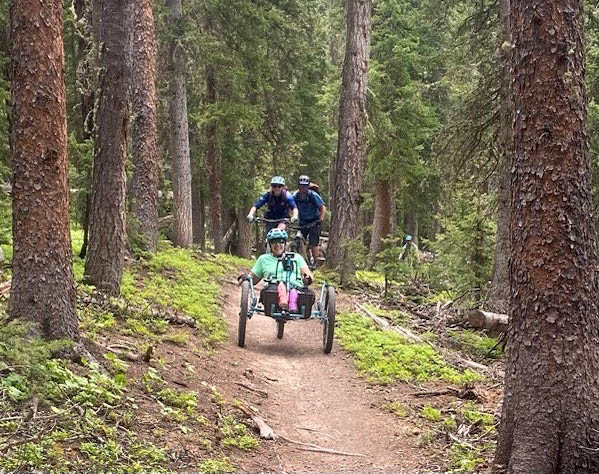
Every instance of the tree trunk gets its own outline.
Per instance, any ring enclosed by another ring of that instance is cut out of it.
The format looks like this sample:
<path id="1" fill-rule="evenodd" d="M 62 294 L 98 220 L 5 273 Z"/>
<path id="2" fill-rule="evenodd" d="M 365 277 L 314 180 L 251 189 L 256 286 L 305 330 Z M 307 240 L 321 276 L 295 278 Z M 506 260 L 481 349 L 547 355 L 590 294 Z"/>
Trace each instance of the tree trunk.
<path id="1" fill-rule="evenodd" d="M 252 249 L 252 224 L 247 221 L 246 216 L 249 210 L 245 208 L 238 208 L 237 212 L 238 234 L 237 255 L 246 258 L 250 258 Z"/>
<path id="2" fill-rule="evenodd" d="M 158 232 L 157 226 L 158 214 L 158 178 L 159 174 L 157 140 L 156 105 L 156 53 L 154 32 L 152 0 L 134 0 L 134 22 L 132 48 L 132 73 L 131 94 L 134 120 L 133 127 L 133 152 L 134 168 L 131 189 L 131 210 L 137 222 L 139 232 L 142 238 L 144 250 L 156 251 Z"/>
<path id="3" fill-rule="evenodd" d="M 193 243 L 199 245 L 202 251 L 205 251 L 205 201 L 204 192 L 201 183 L 201 172 L 198 165 L 195 165 L 193 169 L 192 184 L 192 209 L 193 231 Z"/>
<path id="4" fill-rule="evenodd" d="M 511 169 L 512 121 L 511 111 L 510 74 L 511 43 L 510 22 L 510 0 L 500 0 L 500 20 L 502 32 L 501 38 L 503 44 L 501 48 L 502 55 L 501 106 L 500 104 L 502 139 L 502 154 L 498 168 L 499 185 L 498 190 L 498 217 L 493 271 L 487 306 L 494 310 L 506 312 L 509 295 L 509 232 L 511 189 L 510 185 Z"/>
<path id="5" fill-rule="evenodd" d="M 405 212 L 403 218 L 403 228 L 405 233 L 412 236 L 412 240 L 417 246 L 419 241 L 419 228 L 418 217 L 416 213 L 411 208 L 407 208 Z"/>
<path id="6" fill-rule="evenodd" d="M 180 247 L 189 247 L 193 242 L 191 192 L 191 172 L 187 108 L 187 97 L 185 77 L 185 54 L 181 43 L 180 24 L 182 20 L 182 0 L 167 0 L 167 5 L 169 9 L 169 20 L 171 31 L 171 41 L 169 55 L 170 87 L 170 104 L 169 108 L 170 122 L 170 152 L 172 160 L 172 172 L 174 207 L 173 244 Z"/>
<path id="7" fill-rule="evenodd" d="M 376 193 L 375 196 L 375 206 L 369 255 L 368 264 L 371 270 L 374 266 L 377 253 L 382 249 L 382 239 L 387 237 L 390 232 L 391 208 L 391 202 L 390 185 L 388 179 L 377 179 L 375 186 Z"/>
<path id="8" fill-rule="evenodd" d="M 334 177 L 335 182 L 334 199 L 329 245 L 327 251 L 330 266 L 341 268 L 341 281 L 345 282 L 353 278 L 355 267 L 352 257 L 345 244 L 357 238 L 359 234 L 359 221 L 360 193 L 366 164 L 365 135 L 367 88 L 369 51 L 371 0 L 348 0 L 346 50 L 343 71 L 337 153 Z"/>
<path id="9" fill-rule="evenodd" d="M 596 380 L 599 369 L 599 323 L 597 303 L 598 285 L 596 273 L 597 261 L 592 215 L 589 153 L 585 130 L 586 112 L 582 2 L 575 0 L 512 0 L 511 23 L 515 47 L 512 64 L 513 124 L 512 210 L 510 231 L 511 243 L 510 281 L 511 285 L 510 318 L 512 325 L 508 338 L 505 389 L 501 426 L 495 461 L 495 472 L 550 474 L 599 473 L 599 387 Z"/>
<path id="10" fill-rule="evenodd" d="M 36 0 L 11 1 L 10 13 L 12 40 L 12 97 L 13 101 L 12 166 L 13 257 L 12 286 L 9 308 L 11 317 L 25 317 L 39 323 L 46 337 L 78 340 L 79 334 L 76 306 L 69 221 L 69 199 L 63 39 L 63 15 L 62 0 L 50 0 L 42 4 Z"/>
<path id="11" fill-rule="evenodd" d="M 211 221 L 211 233 L 214 245 L 214 251 L 221 254 L 224 250 L 223 198 L 222 193 L 222 161 L 219 142 L 217 125 L 214 118 L 207 124 L 206 145 L 206 160 L 209 172 L 210 215 Z M 217 93 L 215 73 L 213 66 L 208 66 L 206 74 L 207 103 L 214 105 L 217 103 Z"/>
<path id="12" fill-rule="evenodd" d="M 128 0 L 104 0 L 103 5 L 101 30 L 102 46 L 100 57 L 101 71 L 93 177 L 89 248 L 85 268 L 86 278 L 100 290 L 111 295 L 119 295 L 124 263 L 125 241 L 125 213 L 128 110 L 127 106 L 128 72 L 126 62 L 127 28 L 130 23 L 127 17 L 129 10 Z"/>

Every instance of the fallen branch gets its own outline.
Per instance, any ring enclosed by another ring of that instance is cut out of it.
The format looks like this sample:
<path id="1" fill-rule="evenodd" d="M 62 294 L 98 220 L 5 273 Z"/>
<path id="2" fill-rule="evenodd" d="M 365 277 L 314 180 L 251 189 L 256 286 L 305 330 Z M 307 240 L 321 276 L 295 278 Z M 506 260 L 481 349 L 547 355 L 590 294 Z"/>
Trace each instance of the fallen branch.
<path id="1" fill-rule="evenodd" d="M 259 429 L 260 433 L 260 437 L 263 439 L 270 439 L 275 440 L 279 437 L 270 426 L 260 417 L 256 415 L 250 415 L 251 419 L 255 422 Z"/>
<path id="2" fill-rule="evenodd" d="M 459 390 L 452 388 L 448 388 L 444 390 L 436 390 L 426 391 L 414 392 L 413 395 L 417 397 L 421 397 L 434 396 L 452 394 L 458 394 Z"/>
<path id="3" fill-rule="evenodd" d="M 195 319 L 189 316 L 180 314 L 171 314 L 167 313 L 163 315 L 163 318 L 171 323 L 189 325 L 187 326 L 196 327 L 197 324 Z"/>
<path id="4" fill-rule="evenodd" d="M 326 448 L 321 447 L 312 443 L 305 443 L 288 438 L 282 435 L 278 435 L 281 439 L 290 443 L 301 446 L 299 449 L 308 451 L 319 452 L 338 455 L 360 457 L 369 457 L 363 454 L 340 451 L 332 449 Z"/>
<path id="5" fill-rule="evenodd" d="M 489 312 L 475 309 L 468 312 L 468 319 L 469 323 L 472 327 L 485 329 L 498 332 L 504 332 L 507 330 L 509 323 L 508 315 L 504 314 Z"/>
<path id="6" fill-rule="evenodd" d="M 327 433 L 311 428 L 306 427 L 302 427 L 296 426 L 295 428 L 299 430 L 305 430 L 311 432 L 317 433 L 330 438 L 330 439 L 335 440 L 335 437 Z"/>
<path id="7" fill-rule="evenodd" d="M 11 283 L 13 282 L 10 280 L 7 281 L 0 284 L 0 296 L 3 296 L 9 293 L 11 288 Z"/>
<path id="8" fill-rule="evenodd" d="M 377 316 L 371 312 L 359 303 L 355 303 L 356 307 L 373 320 L 382 328 L 386 330 L 391 330 L 399 334 L 413 342 L 420 343 L 428 343 L 408 329 L 397 326 L 392 325 L 385 319 L 381 317 Z"/>
<path id="9" fill-rule="evenodd" d="M 264 390 L 259 388 L 248 382 L 238 381 L 234 382 L 240 386 L 260 395 L 264 397 L 268 397 L 268 392 Z"/>

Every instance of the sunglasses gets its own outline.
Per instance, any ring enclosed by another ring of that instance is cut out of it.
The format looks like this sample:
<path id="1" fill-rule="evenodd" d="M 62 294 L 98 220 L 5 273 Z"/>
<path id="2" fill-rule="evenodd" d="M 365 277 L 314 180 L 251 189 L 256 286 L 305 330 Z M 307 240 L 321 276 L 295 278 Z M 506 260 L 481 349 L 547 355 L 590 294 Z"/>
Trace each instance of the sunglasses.
<path id="1" fill-rule="evenodd" d="M 274 239 L 270 241 L 273 244 L 285 244 L 286 240 L 284 239 L 278 238 L 280 239 Z"/>
<path id="2" fill-rule="evenodd" d="M 279 184 L 275 184 L 271 185 L 273 188 L 282 188 L 283 186 Z"/>

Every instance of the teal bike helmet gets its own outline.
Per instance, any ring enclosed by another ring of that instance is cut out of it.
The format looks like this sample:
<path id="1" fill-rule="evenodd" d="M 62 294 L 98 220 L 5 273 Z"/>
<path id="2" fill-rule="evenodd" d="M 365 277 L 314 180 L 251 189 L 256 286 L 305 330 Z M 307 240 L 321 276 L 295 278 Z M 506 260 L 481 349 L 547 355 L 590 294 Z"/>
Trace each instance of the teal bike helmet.
<path id="1" fill-rule="evenodd" d="M 283 177 L 279 176 L 273 176 L 271 180 L 271 185 L 278 185 L 285 186 L 285 180 Z"/>
<path id="2" fill-rule="evenodd" d="M 282 239 L 286 241 L 288 240 L 288 236 L 287 231 L 276 228 L 274 228 L 269 231 L 267 235 L 267 241 L 269 242 L 273 240 Z"/>

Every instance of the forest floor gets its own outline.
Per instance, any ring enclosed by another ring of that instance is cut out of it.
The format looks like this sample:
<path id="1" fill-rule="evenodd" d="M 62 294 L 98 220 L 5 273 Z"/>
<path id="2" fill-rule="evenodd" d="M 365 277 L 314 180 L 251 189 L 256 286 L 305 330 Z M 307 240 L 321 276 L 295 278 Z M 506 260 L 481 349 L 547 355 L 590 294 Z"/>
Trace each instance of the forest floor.
<path id="1" fill-rule="evenodd" d="M 286 323 L 284 339 L 276 339 L 274 320 L 260 315 L 248 320 L 245 349 L 236 346 L 240 293 L 235 276 L 246 263 L 172 250 L 140 266 L 124 277 L 122 300 L 103 300 L 85 287 L 79 293 L 80 321 L 99 369 L 56 363 L 45 359 L 41 348 L 26 357 L 31 370 L 23 371 L 23 354 L 31 350 L 32 343 L 16 344 L 19 329 L 6 324 L 0 335 L 0 471 L 84 472 L 90 469 L 117 472 L 174 471 L 229 472 L 483 472 L 492 456 L 501 394 L 501 360 L 484 360 L 463 349 L 468 346 L 483 354 L 495 340 L 486 338 L 484 346 L 471 332 L 449 328 L 459 336 L 447 337 L 447 325 L 453 325 L 448 304 L 432 303 L 413 304 L 413 299 L 395 298 L 392 310 L 384 306 L 379 285 L 368 282 L 350 292 L 338 292 L 336 340 L 330 355 L 322 352 L 322 325 L 314 320 Z M 372 310 L 429 341 L 418 345 L 374 326 L 370 320 L 356 313 L 356 303 L 367 305 Z M 261 440 L 253 419 L 259 415 L 279 437 L 275 440 Z M 461 363 L 472 358 L 486 364 L 482 374 L 466 371 Z M 188 314 L 197 322 L 189 325 Z"/>

